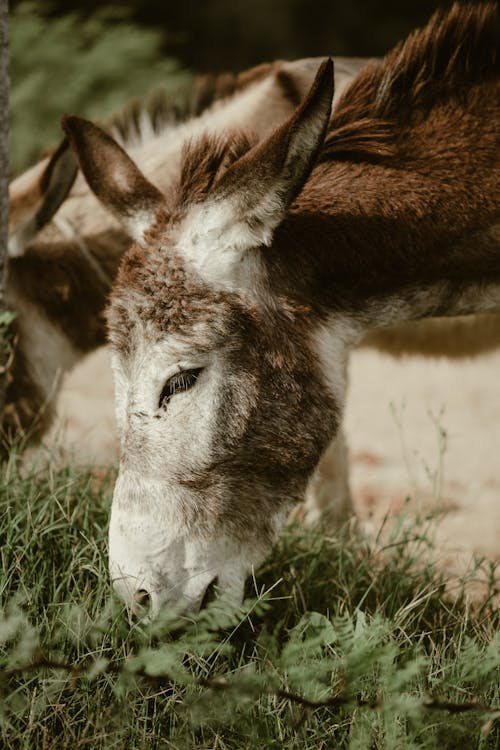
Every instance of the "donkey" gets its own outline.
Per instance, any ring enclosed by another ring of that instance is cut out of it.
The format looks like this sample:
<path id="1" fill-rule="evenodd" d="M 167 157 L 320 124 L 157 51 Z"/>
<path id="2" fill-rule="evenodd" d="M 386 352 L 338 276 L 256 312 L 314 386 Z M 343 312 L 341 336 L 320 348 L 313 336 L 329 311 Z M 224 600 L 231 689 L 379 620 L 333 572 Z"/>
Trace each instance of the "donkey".
<path id="1" fill-rule="evenodd" d="M 53 420 L 62 377 L 105 340 L 103 309 L 122 254 L 130 242 L 126 232 L 101 208 L 80 176 L 76 181 L 76 160 L 63 144 L 52 156 L 46 158 L 11 183 L 11 229 L 9 248 L 11 258 L 7 294 L 10 307 L 17 312 L 16 337 L 12 365 L 8 373 L 7 405 L 4 424 L 7 445 L 14 438 L 33 443 L 41 439 Z M 164 191 L 175 182 L 183 140 L 204 128 L 224 127 L 233 120 L 252 127 L 261 138 L 272 125 L 291 112 L 313 80 L 319 61 L 309 59 L 286 63 L 279 62 L 265 65 L 239 75 L 205 76 L 197 79 L 195 96 L 180 107 L 156 94 L 145 107 L 134 101 L 108 123 L 112 132 Z M 452 356 L 476 353 L 498 344 L 499 323 L 476 316 L 448 321 L 427 320 L 369 334 L 360 342 L 396 354 L 408 351 L 445 353 Z M 310 482 L 307 494 L 306 511 L 309 522 L 320 516 L 335 524 L 353 514 L 349 488 L 347 454 L 341 431 L 324 454 Z M 335 58 L 335 95 L 336 99 L 367 60 Z M 90 376 L 106 380 L 102 387 L 112 401 L 111 385 L 107 377 L 107 357 L 96 358 Z"/>
<path id="2" fill-rule="evenodd" d="M 64 141 L 55 152 L 15 180 L 10 186 L 10 226 L 7 304 L 16 314 L 13 362 L 9 371 L 4 427 L 7 442 L 27 435 L 32 442 L 42 437 L 54 418 L 56 397 L 62 374 L 70 370 L 89 352 L 105 343 L 104 307 L 121 258 L 130 241 L 124 229 L 103 210 L 77 171 L 75 156 Z M 306 59 L 290 63 L 278 62 L 260 66 L 239 75 L 204 76 L 197 78 L 194 97 L 181 108 L 157 94 L 145 107 L 134 102 L 110 119 L 109 128 L 147 172 L 166 191 L 174 181 L 184 140 L 206 129 L 229 126 L 233 123 L 252 128 L 260 138 L 292 111 L 312 80 L 318 63 Z M 336 83 L 341 90 L 364 64 L 364 59 L 339 59 Z"/>
<path id="3" fill-rule="evenodd" d="M 114 140 L 90 122 L 68 115 L 62 123 L 91 189 L 136 239 L 121 265 L 108 312 L 121 455 L 110 520 L 110 571 L 115 587 L 131 608 L 148 599 L 153 615 L 165 603 L 196 610 L 214 581 L 220 590 L 241 598 L 246 575 L 265 558 L 291 507 L 302 498 L 310 474 L 340 426 L 345 396 L 345 364 L 349 349 L 370 329 L 427 317 L 498 311 L 500 300 L 498 153 L 499 64 L 496 8 L 492 5 L 473 7 L 454 5 L 447 14 L 436 13 L 425 28 L 414 32 L 381 61 L 368 64 L 342 95 L 330 120 L 333 89 L 332 61 L 324 61 L 305 100 L 282 125 L 258 144 L 240 131 L 202 137 L 185 148 L 177 190 L 165 195 L 150 182 Z"/>

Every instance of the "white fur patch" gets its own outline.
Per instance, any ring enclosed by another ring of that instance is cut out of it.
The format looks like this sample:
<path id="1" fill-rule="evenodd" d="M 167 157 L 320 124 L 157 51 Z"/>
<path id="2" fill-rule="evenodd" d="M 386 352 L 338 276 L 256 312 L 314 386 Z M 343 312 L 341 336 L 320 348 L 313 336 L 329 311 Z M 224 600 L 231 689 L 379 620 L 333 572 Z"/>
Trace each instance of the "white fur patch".
<path id="1" fill-rule="evenodd" d="M 361 328 L 355 320 L 333 313 L 326 322 L 319 325 L 312 334 L 312 350 L 316 355 L 322 368 L 325 383 L 339 406 L 343 406 L 345 400 L 346 380 L 346 367 L 349 348 L 358 340 L 361 334 Z"/>
<path id="2" fill-rule="evenodd" d="M 265 244 L 271 240 L 271 232 L 266 230 L 253 230 L 246 222 L 236 220 L 232 203 L 228 200 L 222 200 L 192 206 L 178 229 L 176 241 L 176 249 L 187 263 L 207 284 L 233 291 L 248 291 L 254 288 L 264 279 L 265 271 L 260 255 L 260 245 Z"/>
<path id="3" fill-rule="evenodd" d="M 155 209 L 151 211 L 135 211 L 131 217 L 121 216 L 120 219 L 129 234 L 134 240 L 140 244 L 144 242 L 145 233 L 149 230 L 154 223 L 156 218 L 156 206 Z"/>
<path id="4" fill-rule="evenodd" d="M 183 509 L 190 501 L 187 491 L 174 483 L 157 480 L 126 470 L 121 470 L 116 484 L 110 521 L 109 540 L 110 574 L 114 586 L 130 608 L 134 609 L 134 596 L 141 588 L 150 595 L 152 606 L 151 615 L 155 615 L 163 605 L 174 606 L 186 611 L 197 611 L 207 587 L 215 578 L 221 592 L 241 602 L 246 578 L 253 566 L 261 563 L 267 551 L 258 541 L 245 543 L 230 538 L 222 532 L 205 537 L 201 529 L 184 524 Z M 131 506 L 130 497 L 135 498 Z"/>
<path id="5" fill-rule="evenodd" d="M 141 466 L 149 476 L 173 476 L 178 471 L 194 470 L 210 460 L 210 446 L 208 437 L 213 433 L 212 421 L 219 387 L 220 367 L 218 363 L 189 350 L 186 346 L 172 336 L 168 340 L 155 344 L 137 339 L 132 360 L 122 364 L 119 354 L 112 353 L 112 366 L 115 378 L 116 418 L 122 447 L 122 455 L 128 466 Z M 160 408 L 160 395 L 166 381 L 177 373 L 200 368 L 203 370 L 194 388 L 185 392 L 180 392 L 173 397 L 166 411 Z"/>
<path id="6" fill-rule="evenodd" d="M 37 227 L 35 219 L 30 219 L 12 234 L 8 237 L 8 256 L 12 258 L 19 257 L 23 255 L 27 245 L 37 233 Z"/>

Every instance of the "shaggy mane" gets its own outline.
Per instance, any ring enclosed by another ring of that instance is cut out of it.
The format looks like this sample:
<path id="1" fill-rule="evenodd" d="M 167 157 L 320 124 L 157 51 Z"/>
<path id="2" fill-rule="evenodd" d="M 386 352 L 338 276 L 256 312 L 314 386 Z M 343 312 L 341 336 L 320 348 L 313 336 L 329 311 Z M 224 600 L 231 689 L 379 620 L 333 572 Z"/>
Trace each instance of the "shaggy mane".
<path id="1" fill-rule="evenodd" d="M 408 120 L 414 112 L 425 112 L 437 104 L 450 98 L 459 96 L 473 84 L 494 79 L 500 71 L 498 8 L 493 2 L 477 6 L 455 3 L 449 11 L 437 11 L 424 28 L 415 30 L 381 60 L 369 63 L 346 89 L 334 110 L 321 159 L 349 157 L 367 159 L 387 156 L 392 152 L 391 136 L 397 123 Z"/>
<path id="2" fill-rule="evenodd" d="M 132 99 L 119 111 L 112 114 L 104 125 L 123 147 L 135 147 L 146 143 L 149 139 L 162 133 L 165 129 L 180 124 L 193 117 L 197 117 L 208 109 L 216 102 L 227 98 L 268 76 L 280 63 L 270 63 L 261 65 L 239 74 L 225 73 L 200 75 L 196 77 L 194 84 L 190 90 L 180 91 L 174 96 L 161 87 L 155 89 L 145 101 L 137 98 Z"/>
<path id="3" fill-rule="evenodd" d="M 240 131 L 232 131 L 222 134 L 206 133 L 195 140 L 189 142 L 184 146 L 181 159 L 181 171 L 178 198 L 179 205 L 191 202 L 199 202 L 203 200 L 228 167 L 236 161 L 248 151 L 253 144 L 249 135 Z"/>

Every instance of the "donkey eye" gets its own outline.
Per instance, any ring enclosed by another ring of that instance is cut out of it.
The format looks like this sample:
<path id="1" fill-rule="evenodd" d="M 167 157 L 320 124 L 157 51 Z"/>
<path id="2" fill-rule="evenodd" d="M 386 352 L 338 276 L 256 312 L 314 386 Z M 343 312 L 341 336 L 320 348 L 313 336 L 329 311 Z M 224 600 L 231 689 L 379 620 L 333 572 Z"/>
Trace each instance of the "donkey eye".
<path id="1" fill-rule="evenodd" d="M 179 392 L 189 390 L 196 382 L 203 368 L 197 368 L 199 369 L 188 370 L 178 373 L 167 380 L 161 392 L 159 400 L 159 407 L 166 407 L 169 402 L 174 395 Z"/>

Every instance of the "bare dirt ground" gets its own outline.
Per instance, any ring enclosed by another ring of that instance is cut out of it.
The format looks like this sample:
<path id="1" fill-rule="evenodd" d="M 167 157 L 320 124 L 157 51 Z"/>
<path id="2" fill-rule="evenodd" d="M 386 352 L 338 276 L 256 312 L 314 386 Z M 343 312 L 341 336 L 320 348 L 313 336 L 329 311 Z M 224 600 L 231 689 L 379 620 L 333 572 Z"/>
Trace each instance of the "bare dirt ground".
<path id="1" fill-rule="evenodd" d="M 500 560 L 500 353 L 458 362 L 441 359 L 411 357 L 399 361 L 369 350 L 353 352 L 350 365 L 350 384 L 346 417 L 346 427 L 351 459 L 351 482 L 356 509 L 370 533 L 376 534 L 384 518 L 404 512 L 422 514 L 439 507 L 443 515 L 436 532 L 436 541 L 441 563 L 450 574 L 461 573 L 475 554 Z M 107 352 L 103 349 L 90 356 L 65 380 L 59 403 L 59 421 L 47 438 L 50 449 L 66 459 L 70 455 L 78 464 L 89 463 L 105 465 L 116 461 L 117 449 L 114 427 L 113 392 Z"/>
<path id="2" fill-rule="evenodd" d="M 413 357 L 398 361 L 374 351 L 357 351 L 352 358 L 346 429 L 351 451 L 351 479 L 354 498 L 359 515 L 369 521 L 368 528 L 375 533 L 386 514 L 431 512 L 438 506 L 443 515 L 436 529 L 435 540 L 439 561 L 450 575 L 459 574 L 466 569 L 475 554 L 500 561 L 500 353 L 457 362 L 443 359 Z"/>

